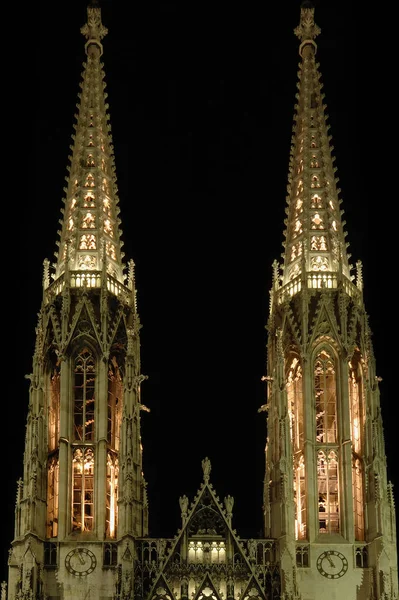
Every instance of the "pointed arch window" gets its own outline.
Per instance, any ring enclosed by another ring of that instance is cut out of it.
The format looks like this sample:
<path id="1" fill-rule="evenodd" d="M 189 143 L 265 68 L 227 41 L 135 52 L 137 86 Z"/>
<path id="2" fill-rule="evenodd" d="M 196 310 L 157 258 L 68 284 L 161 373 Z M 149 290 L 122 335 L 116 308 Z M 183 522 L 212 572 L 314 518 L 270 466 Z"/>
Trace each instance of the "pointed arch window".
<path id="1" fill-rule="evenodd" d="M 339 515 L 338 462 L 338 456 L 335 450 L 325 451 L 327 450 L 319 450 L 317 457 L 318 502 L 319 533 L 339 533 Z"/>
<path id="2" fill-rule="evenodd" d="M 315 362 L 314 377 L 315 408 L 316 410 L 316 443 L 337 443 L 337 408 L 336 385 L 336 375 L 334 362 L 330 354 L 324 348 L 318 355 Z"/>
<path id="3" fill-rule="evenodd" d="M 116 451 L 119 451 L 120 439 L 120 432 L 123 394 L 123 383 L 116 357 L 113 357 L 109 364 L 108 373 L 108 417 L 107 440 L 110 447 Z"/>
<path id="4" fill-rule="evenodd" d="M 294 450 L 300 450 L 303 446 L 304 438 L 303 405 L 302 382 L 302 369 L 297 357 L 293 357 L 287 373 L 287 380 L 286 387 L 287 391 L 288 407 L 290 418 L 291 440 L 293 444 Z"/>
<path id="5" fill-rule="evenodd" d="M 75 360 L 74 377 L 74 439 L 85 442 L 94 440 L 95 408 L 95 391 L 96 369 L 96 362 L 92 352 L 86 346 L 77 356 Z"/>
<path id="6" fill-rule="evenodd" d="M 363 394 L 361 374 L 360 356 L 357 351 L 353 358 L 349 363 L 349 398 L 350 420 L 352 448 L 352 478 L 355 539 L 359 541 L 364 541 L 364 479 L 363 456 L 363 437 L 364 421 Z"/>
<path id="7" fill-rule="evenodd" d="M 73 454 L 73 486 L 72 531 L 93 531 L 94 527 L 94 452 L 92 448 L 79 447 L 74 449 Z"/>
<path id="8" fill-rule="evenodd" d="M 60 375 L 59 370 L 55 370 L 50 381 L 50 390 L 48 408 L 48 451 L 52 452 L 58 448 L 59 430 L 60 406 Z"/>
<path id="9" fill-rule="evenodd" d="M 297 540 L 306 539 L 307 532 L 306 530 L 307 524 L 306 501 L 306 490 L 305 467 L 305 463 L 304 456 L 300 454 L 299 459 L 294 459 L 294 490 L 295 512 L 295 537 Z"/>
<path id="10" fill-rule="evenodd" d="M 106 493 L 106 536 L 112 538 L 116 537 L 118 514 L 118 485 L 119 465 L 118 460 L 114 453 L 108 452 L 107 457 Z"/>
<path id="11" fill-rule="evenodd" d="M 59 487 L 59 463 L 58 456 L 54 456 L 48 460 L 47 481 L 47 518 L 46 527 L 47 529 L 46 534 L 48 538 L 53 538 L 58 536 L 58 509 Z"/>

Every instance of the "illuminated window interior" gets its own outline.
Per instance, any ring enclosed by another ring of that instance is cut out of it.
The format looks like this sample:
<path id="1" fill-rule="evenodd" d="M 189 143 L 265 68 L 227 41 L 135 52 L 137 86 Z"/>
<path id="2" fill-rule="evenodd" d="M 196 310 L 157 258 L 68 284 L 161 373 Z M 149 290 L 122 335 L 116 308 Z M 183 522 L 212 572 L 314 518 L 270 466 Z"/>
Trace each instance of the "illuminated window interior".
<path id="1" fill-rule="evenodd" d="M 94 357 L 92 353 L 88 348 L 84 348 L 79 354 L 75 360 L 74 379 L 74 439 L 82 441 L 90 441 L 94 440 L 95 391 L 95 384 L 96 366 Z"/>
<path id="2" fill-rule="evenodd" d="M 298 219 L 296 219 L 294 223 L 294 227 L 293 236 L 294 238 L 301 234 L 302 232 L 302 222 Z"/>
<path id="3" fill-rule="evenodd" d="M 54 456 L 48 461 L 47 482 L 47 513 L 46 534 L 48 538 L 58 537 L 58 508 L 59 486 L 59 465 L 58 456 Z"/>
<path id="4" fill-rule="evenodd" d="M 339 502 L 338 479 L 338 460 L 336 451 L 332 450 L 328 452 L 322 451 L 318 451 L 317 462 L 318 496 L 319 533 L 339 533 Z"/>
<path id="5" fill-rule="evenodd" d="M 303 410 L 302 377 L 302 370 L 297 358 L 293 358 L 293 359 L 288 370 L 286 387 L 287 391 L 288 407 L 290 417 L 291 437 L 295 452 L 303 447 L 304 437 Z"/>
<path id="6" fill-rule="evenodd" d="M 364 495 L 363 488 L 364 484 L 363 455 L 363 431 L 364 427 L 363 418 L 363 392 L 362 387 L 360 357 L 359 352 L 356 352 L 353 358 L 349 363 L 349 393 L 350 415 L 352 450 L 352 474 L 355 539 L 359 541 L 364 540 Z"/>
<path id="7" fill-rule="evenodd" d="M 117 362 L 115 357 L 113 357 L 109 364 L 108 375 L 108 418 L 107 441 L 111 448 L 117 451 L 119 450 L 120 431 L 122 407 L 123 389 L 123 383 Z"/>
<path id="8" fill-rule="evenodd" d="M 111 204 L 109 199 L 108 198 L 104 198 L 103 201 L 103 210 L 109 217 L 111 214 Z"/>
<path id="9" fill-rule="evenodd" d="M 95 165 L 95 163 L 94 158 L 92 154 L 87 155 L 86 166 L 90 167 L 94 167 Z"/>
<path id="10" fill-rule="evenodd" d="M 113 237 L 113 228 L 111 223 L 109 219 L 105 219 L 107 220 L 104 220 L 104 232 L 110 236 L 111 237 Z"/>
<path id="11" fill-rule="evenodd" d="M 306 539 L 306 491 L 305 468 L 304 456 L 300 454 L 299 459 L 294 459 L 294 491 L 295 513 L 295 537 L 297 540 Z"/>
<path id="12" fill-rule="evenodd" d="M 86 194 L 84 198 L 84 203 L 83 205 L 86 209 L 86 207 L 90 208 L 94 208 L 95 206 L 95 197 L 93 193 L 90 192 Z"/>
<path id="13" fill-rule="evenodd" d="M 218 564 L 226 562 L 226 551 L 225 542 L 221 541 L 189 541 L 188 560 L 191 563 L 207 563 Z"/>
<path id="14" fill-rule="evenodd" d="M 312 229 L 323 229 L 324 227 L 323 220 L 319 213 L 315 213 L 311 220 L 312 220 Z"/>
<path id="15" fill-rule="evenodd" d="M 302 255 L 302 245 L 299 241 L 299 243 L 293 245 L 291 249 L 291 262 Z"/>
<path id="16" fill-rule="evenodd" d="M 60 376 L 58 371 L 55 371 L 50 381 L 50 394 L 48 406 L 48 449 L 50 453 L 58 448 L 59 430 L 60 396 Z"/>
<path id="17" fill-rule="evenodd" d="M 317 443 L 337 443 L 337 420 L 336 389 L 336 376 L 334 363 L 330 355 L 326 350 L 322 350 L 318 355 L 315 364 L 314 377 L 315 387 L 314 385 L 316 413 L 316 439 Z"/>
<path id="18" fill-rule="evenodd" d="M 82 255 L 84 256 L 79 256 L 79 257 L 78 261 L 79 269 L 84 270 L 94 270 L 96 267 L 97 262 L 95 257 L 90 255 Z"/>
<path id="19" fill-rule="evenodd" d="M 96 248 L 96 236 L 92 234 L 83 234 L 80 238 L 79 249 L 82 250 L 95 250 Z"/>
<path id="20" fill-rule="evenodd" d="M 353 495 L 354 509 L 354 517 L 355 539 L 359 541 L 364 541 L 364 510 L 363 477 L 364 479 L 362 462 L 359 458 L 353 457 L 352 474 Z"/>
<path id="21" fill-rule="evenodd" d="M 288 405 L 288 409 L 290 420 L 290 427 L 291 441 L 293 445 L 294 461 L 294 478 L 295 526 L 295 531 L 296 539 L 306 539 L 306 498 L 305 465 L 303 456 L 304 448 L 304 414 L 302 385 L 303 387 L 302 369 L 297 357 L 293 357 L 291 361 L 286 378 L 286 385 Z M 281 437 L 277 435 L 277 441 Z"/>
<path id="22" fill-rule="evenodd" d="M 311 198 L 311 208 L 320 208 L 322 204 L 322 200 L 321 196 L 317 194 L 313 194 Z"/>
<path id="23" fill-rule="evenodd" d="M 300 179 L 298 182 L 297 190 L 296 194 L 297 196 L 301 194 L 302 193 L 304 188 L 303 185 L 303 181 Z"/>
<path id="24" fill-rule="evenodd" d="M 312 236 L 311 241 L 311 250 L 316 250 L 325 251 L 327 250 L 327 246 L 326 239 L 324 236 Z"/>
<path id="25" fill-rule="evenodd" d="M 116 261 L 116 253 L 114 244 L 113 244 L 110 242 L 106 242 L 106 251 L 107 255 L 111 257 L 112 259 Z"/>
<path id="26" fill-rule="evenodd" d="M 72 518 L 72 531 L 93 531 L 94 525 L 94 453 L 92 448 L 75 448 L 73 454 L 73 495 Z"/>
<path id="27" fill-rule="evenodd" d="M 312 155 L 312 157 L 310 163 L 311 168 L 317 168 L 319 167 L 319 163 L 316 155 Z"/>
<path id="28" fill-rule="evenodd" d="M 95 216 L 90 212 L 86 212 L 88 213 L 85 213 L 82 219 L 82 225 L 81 225 L 83 229 L 91 228 L 95 228 Z"/>
<path id="29" fill-rule="evenodd" d="M 106 489 L 106 536 L 113 538 L 116 536 L 117 526 L 118 504 L 118 477 L 119 471 L 118 460 L 114 454 L 108 451 L 107 458 Z"/>
<path id="30" fill-rule="evenodd" d="M 320 183 L 319 178 L 317 175 L 313 175 L 311 181 L 311 188 L 318 188 L 320 187 Z"/>
<path id="31" fill-rule="evenodd" d="M 94 187 L 95 184 L 93 175 L 90 173 L 89 173 L 86 178 L 85 185 L 84 183 L 85 187 Z"/>
<path id="32" fill-rule="evenodd" d="M 310 263 L 312 271 L 327 271 L 329 266 L 328 259 L 324 256 L 325 257 L 319 256 L 315 256 L 317 257 L 312 257 Z"/>

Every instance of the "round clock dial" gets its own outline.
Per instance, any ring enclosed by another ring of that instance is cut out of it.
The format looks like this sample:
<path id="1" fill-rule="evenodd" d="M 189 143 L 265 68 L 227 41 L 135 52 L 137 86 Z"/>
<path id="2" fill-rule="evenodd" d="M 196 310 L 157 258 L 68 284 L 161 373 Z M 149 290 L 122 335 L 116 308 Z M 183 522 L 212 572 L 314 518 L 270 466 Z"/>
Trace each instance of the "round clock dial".
<path id="1" fill-rule="evenodd" d="M 318 557 L 317 562 L 317 568 L 321 575 L 329 579 L 336 579 L 342 577 L 347 572 L 348 568 L 348 562 L 345 556 L 341 553 L 337 551 L 333 550 L 329 550 L 324 552 Z"/>
<path id="2" fill-rule="evenodd" d="M 92 551 L 88 549 L 84 548 L 75 548 L 68 553 L 65 559 L 65 564 L 66 568 L 72 575 L 77 576 L 85 576 L 91 573 L 95 569 L 97 562 L 96 558 Z"/>

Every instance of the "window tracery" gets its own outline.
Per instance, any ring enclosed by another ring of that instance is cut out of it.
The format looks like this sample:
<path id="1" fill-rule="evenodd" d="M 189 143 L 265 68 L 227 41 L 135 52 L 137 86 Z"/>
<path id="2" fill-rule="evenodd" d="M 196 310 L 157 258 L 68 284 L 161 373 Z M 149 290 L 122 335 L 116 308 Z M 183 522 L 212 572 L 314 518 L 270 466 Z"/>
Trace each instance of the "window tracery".
<path id="1" fill-rule="evenodd" d="M 79 447 L 74 449 L 73 454 L 73 493 L 72 516 L 72 531 L 93 531 L 94 527 L 94 452 L 92 447 Z"/>
<path id="2" fill-rule="evenodd" d="M 58 509 L 59 487 L 59 464 L 58 455 L 50 458 L 48 462 L 47 475 L 47 511 L 46 534 L 48 538 L 58 537 Z"/>
<path id="3" fill-rule="evenodd" d="M 339 533 L 339 528 L 338 473 L 338 458 L 335 451 L 331 450 L 328 454 L 322 450 L 318 452 L 317 468 L 318 480 L 318 499 L 319 521 L 319 533 Z"/>
<path id="4" fill-rule="evenodd" d="M 94 436 L 95 397 L 95 388 L 96 366 L 95 359 L 91 351 L 86 346 L 78 355 L 75 360 L 74 379 L 74 439 L 82 441 L 94 441 Z"/>

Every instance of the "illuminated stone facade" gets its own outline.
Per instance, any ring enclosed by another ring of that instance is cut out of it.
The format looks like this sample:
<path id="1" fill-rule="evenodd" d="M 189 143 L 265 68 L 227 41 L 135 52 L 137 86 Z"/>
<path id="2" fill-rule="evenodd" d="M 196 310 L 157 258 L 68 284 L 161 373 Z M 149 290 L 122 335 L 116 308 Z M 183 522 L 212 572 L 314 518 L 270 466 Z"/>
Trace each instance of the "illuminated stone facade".
<path id="1" fill-rule="evenodd" d="M 180 497 L 181 527 L 173 539 L 148 538 L 148 506 L 141 459 L 140 414 L 146 407 L 141 403 L 140 320 L 137 311 L 133 260 L 124 265 L 112 142 L 101 59 L 106 32 L 97 3 L 88 7 L 88 20 L 82 30 L 87 58 L 84 68 L 56 265 L 44 261 L 43 300 L 37 325 L 26 434 L 23 476 L 18 484 L 14 537 L 10 554 L 7 592 L 4 583 L 0 600 L 333 600 L 341 596 L 351 600 L 393 600 L 398 598 L 395 512 L 391 485 L 387 479 L 378 385 L 369 327 L 362 297 L 362 271 L 359 263 L 354 283 L 345 238 L 316 58 L 314 9 L 303 6 L 298 29 L 301 61 L 288 188 L 284 264 L 274 263 L 268 331 L 267 403 L 259 410 L 267 413 L 266 467 L 264 497 L 264 537 L 243 541 L 234 529 L 234 499 L 229 496 L 220 501 L 211 482 L 211 463 L 206 457 L 202 462 L 203 478 L 195 498 Z"/>

